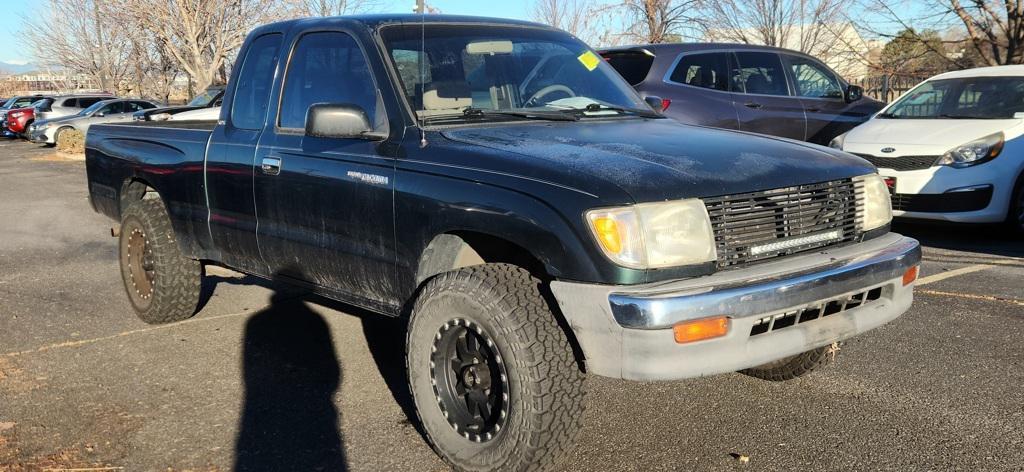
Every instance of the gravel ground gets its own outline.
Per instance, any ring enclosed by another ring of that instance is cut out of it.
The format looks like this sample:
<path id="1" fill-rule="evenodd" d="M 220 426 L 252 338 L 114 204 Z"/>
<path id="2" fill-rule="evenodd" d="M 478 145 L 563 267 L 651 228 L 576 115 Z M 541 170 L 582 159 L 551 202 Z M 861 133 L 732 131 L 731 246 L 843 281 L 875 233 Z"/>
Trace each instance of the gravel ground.
<path id="1" fill-rule="evenodd" d="M 21 142 L 1 141 L 0 156 L 0 471 L 93 468 L 116 470 L 229 470 L 252 463 L 262 470 L 305 470 L 320 462 L 355 471 L 445 470 L 410 422 L 402 369 L 402 342 L 392 321 L 224 270 L 214 271 L 206 282 L 207 304 L 194 319 L 173 325 L 148 326 L 134 318 L 119 278 L 110 222 L 89 208 L 83 162 L 55 158 L 52 150 Z M 1024 453 L 1024 245 L 987 228 L 897 224 L 897 230 L 921 239 L 927 247 L 915 306 L 897 321 L 846 343 L 832 367 L 789 383 L 770 383 L 735 374 L 679 382 L 638 383 L 592 377 L 583 433 L 563 468 L 573 470 L 1021 470 Z"/>

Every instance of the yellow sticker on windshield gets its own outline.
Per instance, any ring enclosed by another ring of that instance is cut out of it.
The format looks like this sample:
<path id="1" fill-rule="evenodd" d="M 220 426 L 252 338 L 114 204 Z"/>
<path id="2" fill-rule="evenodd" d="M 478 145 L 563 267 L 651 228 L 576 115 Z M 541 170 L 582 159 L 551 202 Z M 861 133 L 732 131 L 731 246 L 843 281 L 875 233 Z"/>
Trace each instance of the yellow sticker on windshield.
<path id="1" fill-rule="evenodd" d="M 593 71 L 597 68 L 599 64 L 601 59 L 591 51 L 586 51 L 577 58 L 589 71 Z"/>

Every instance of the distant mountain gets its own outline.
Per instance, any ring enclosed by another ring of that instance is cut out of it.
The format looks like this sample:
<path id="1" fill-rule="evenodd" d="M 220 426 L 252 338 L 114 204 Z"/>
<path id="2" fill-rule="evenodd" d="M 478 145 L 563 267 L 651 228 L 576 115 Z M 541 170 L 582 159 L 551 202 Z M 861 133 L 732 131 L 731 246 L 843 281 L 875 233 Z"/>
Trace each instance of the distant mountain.
<path id="1" fill-rule="evenodd" d="M 36 66 L 32 64 L 28 63 L 21 64 L 15 63 L 9 63 L 0 61 L 0 73 L 13 74 L 21 74 L 35 70 Z"/>

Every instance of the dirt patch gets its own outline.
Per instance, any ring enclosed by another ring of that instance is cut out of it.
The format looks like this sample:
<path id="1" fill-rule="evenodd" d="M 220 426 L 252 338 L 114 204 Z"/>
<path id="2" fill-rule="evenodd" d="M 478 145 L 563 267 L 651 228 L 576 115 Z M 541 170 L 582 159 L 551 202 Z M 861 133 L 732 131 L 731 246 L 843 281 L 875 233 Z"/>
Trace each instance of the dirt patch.
<path id="1" fill-rule="evenodd" d="M 69 441 L 65 435 L 69 433 L 58 427 L 45 427 L 15 423 L 9 428 L 0 431 L 0 472 L 65 471 L 87 469 L 91 472 L 120 471 L 127 468 L 113 464 L 122 463 L 130 447 L 129 438 L 141 427 L 142 421 L 140 417 L 115 410 L 108 406 L 85 406 L 91 416 L 85 419 L 82 430 L 89 432 L 88 436 Z"/>
<path id="2" fill-rule="evenodd" d="M 41 384 L 34 381 L 27 380 L 23 374 L 23 370 L 17 367 L 10 358 L 0 357 L 0 391 L 5 391 L 19 393 L 30 391 L 39 388 Z"/>
<path id="3" fill-rule="evenodd" d="M 85 134 L 77 130 L 69 129 L 59 132 L 57 139 L 56 146 L 58 151 L 71 154 L 84 154 L 85 138 Z"/>
<path id="4" fill-rule="evenodd" d="M 84 153 L 78 154 L 73 154 L 62 152 L 55 152 L 37 157 L 30 158 L 30 160 L 52 162 L 81 162 L 85 160 L 85 156 Z"/>

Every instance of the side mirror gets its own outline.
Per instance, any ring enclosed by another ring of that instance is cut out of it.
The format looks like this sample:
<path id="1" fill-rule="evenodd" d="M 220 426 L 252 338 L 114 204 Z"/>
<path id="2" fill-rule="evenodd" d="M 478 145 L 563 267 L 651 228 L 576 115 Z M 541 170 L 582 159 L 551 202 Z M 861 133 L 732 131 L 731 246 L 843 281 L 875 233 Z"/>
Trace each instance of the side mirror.
<path id="1" fill-rule="evenodd" d="M 314 137 L 337 138 L 376 139 L 382 139 L 386 137 L 374 132 L 366 113 L 360 106 L 349 104 L 315 104 L 310 106 L 307 112 L 305 126 L 305 135 Z"/>
<path id="2" fill-rule="evenodd" d="M 862 87 L 855 85 L 849 85 L 846 91 L 845 96 L 845 102 L 850 103 L 860 100 L 863 96 L 864 91 Z"/>
<path id="3" fill-rule="evenodd" d="M 663 103 L 663 99 L 658 96 L 649 95 L 644 97 L 645 103 L 655 111 L 661 113 L 664 109 Z"/>
<path id="4" fill-rule="evenodd" d="M 105 117 L 106 115 L 106 113 L 104 112 L 98 112 L 94 115 L 97 117 Z"/>

